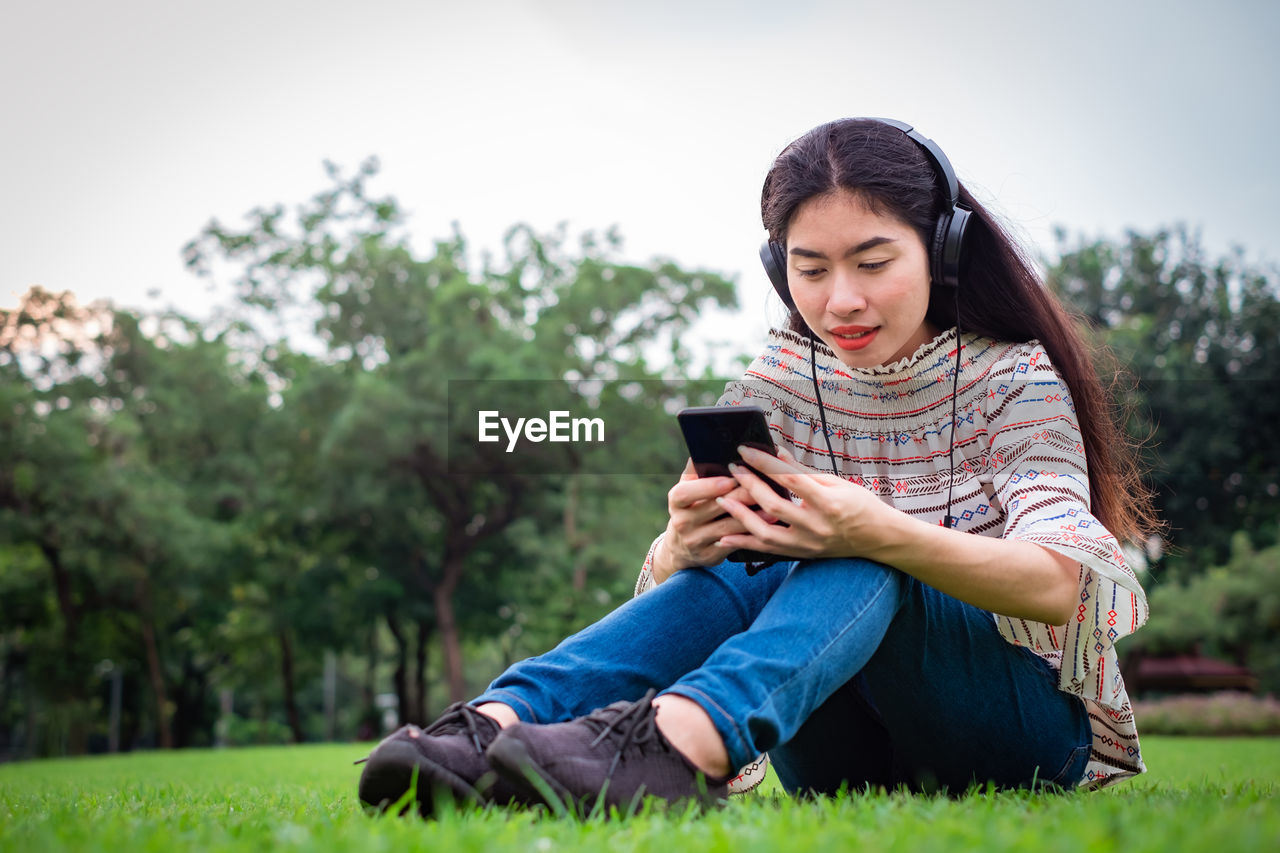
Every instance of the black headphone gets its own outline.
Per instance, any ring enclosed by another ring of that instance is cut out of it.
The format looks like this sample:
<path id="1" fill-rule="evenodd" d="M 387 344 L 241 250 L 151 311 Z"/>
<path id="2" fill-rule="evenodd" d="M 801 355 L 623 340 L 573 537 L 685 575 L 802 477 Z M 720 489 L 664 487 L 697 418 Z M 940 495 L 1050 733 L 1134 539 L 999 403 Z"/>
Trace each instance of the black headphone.
<path id="1" fill-rule="evenodd" d="M 884 118 L 864 119 L 874 121 L 900 130 L 925 151 L 946 190 L 948 203 L 936 222 L 930 250 L 930 276 L 933 284 L 948 287 L 959 287 L 959 270 L 965 233 L 972 211 L 959 203 L 959 182 L 949 161 L 938 145 L 903 122 Z M 760 248 L 760 257 L 771 283 L 789 310 L 795 311 L 796 307 L 789 291 L 786 272 L 787 267 L 785 247 L 778 241 L 766 241 Z"/>

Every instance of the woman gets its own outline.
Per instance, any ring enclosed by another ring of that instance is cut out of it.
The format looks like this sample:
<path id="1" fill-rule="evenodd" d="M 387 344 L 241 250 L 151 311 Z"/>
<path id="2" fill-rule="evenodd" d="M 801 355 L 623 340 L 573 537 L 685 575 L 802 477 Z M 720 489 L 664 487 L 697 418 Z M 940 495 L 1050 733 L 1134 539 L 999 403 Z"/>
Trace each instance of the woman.
<path id="1" fill-rule="evenodd" d="M 440 794 L 496 802 L 594 798 L 623 807 L 645 793 L 671 800 L 718 798 L 767 752 L 788 791 L 822 793 L 869 785 L 961 790 L 971 784 L 1097 786 L 1145 769 L 1113 643 L 1146 620 L 1146 598 L 1116 543 L 1154 528 L 1150 506 L 1081 340 L 1010 237 L 958 182 L 938 146 L 896 121 L 852 118 L 815 128 L 782 151 L 765 180 L 761 213 L 771 241 L 761 255 L 792 316 L 720 403 L 758 405 L 768 413 L 778 456 L 746 448 L 731 477 L 696 478 L 690 464 L 669 494 L 670 521 L 645 560 L 635 599 L 542 656 L 515 664 L 472 703 L 454 706 L 426 730 L 405 726 L 373 750 L 361 781 L 361 800 L 373 804 L 394 801 L 417 773 L 420 810 L 429 814 Z M 780 560 L 750 572 L 725 558 L 737 548 L 768 552 Z M 779 498 L 752 469 L 789 488 L 793 499 Z"/>

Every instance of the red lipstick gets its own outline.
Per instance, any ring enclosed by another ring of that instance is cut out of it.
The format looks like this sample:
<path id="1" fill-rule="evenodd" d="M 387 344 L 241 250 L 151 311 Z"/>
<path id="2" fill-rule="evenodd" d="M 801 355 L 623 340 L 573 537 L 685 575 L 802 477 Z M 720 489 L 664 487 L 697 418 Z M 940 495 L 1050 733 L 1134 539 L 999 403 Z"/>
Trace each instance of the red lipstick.
<path id="1" fill-rule="evenodd" d="M 829 330 L 833 337 L 834 344 L 841 349 L 847 351 L 854 351 L 862 349 L 870 345 L 877 335 L 879 327 L 849 325 L 834 327 Z"/>

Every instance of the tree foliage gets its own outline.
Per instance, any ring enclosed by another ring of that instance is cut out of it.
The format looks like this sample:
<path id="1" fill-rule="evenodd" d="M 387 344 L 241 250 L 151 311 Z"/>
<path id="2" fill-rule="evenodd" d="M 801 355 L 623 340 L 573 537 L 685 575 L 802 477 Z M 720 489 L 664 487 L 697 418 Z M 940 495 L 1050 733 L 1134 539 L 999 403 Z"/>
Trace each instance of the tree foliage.
<path id="1" fill-rule="evenodd" d="M 529 471 L 510 456 L 479 453 L 460 440 L 449 387 L 519 387 L 519 403 L 545 411 L 568 403 L 649 436 L 671 433 L 667 409 L 706 385 L 661 383 L 651 360 L 682 373 L 691 355 L 681 334 L 706 305 L 732 306 L 732 282 L 661 260 L 644 265 L 623 263 L 617 235 L 542 233 L 523 225 L 509 231 L 501 257 L 474 259 L 458 233 L 421 253 L 411 244 L 396 202 L 367 192 L 376 165 L 368 162 L 350 178 L 330 168 L 331 186 L 289 212 L 283 206 L 253 210 L 239 229 L 212 222 L 184 249 L 192 270 L 232 280 L 237 299 L 218 322 L 201 325 L 177 315 L 146 316 L 33 290 L 18 309 L 0 314 L 0 369 L 5 373 L 0 410 L 0 589 L 6 593 L 0 620 L 0 729 L 25 731 L 26 749 L 39 748 L 30 724 L 7 710 L 27 701 L 85 720 L 103 718 L 102 660 L 126 667 L 126 742 L 178 745 L 209 742 L 223 691 L 234 693 L 237 714 L 276 719 L 298 740 L 315 734 L 314 692 L 325 648 L 363 665 L 359 719 L 372 720 L 374 695 L 391 689 L 401 719 L 423 720 L 436 707 L 482 687 L 501 664 L 476 646 L 482 637 L 500 637 L 501 657 L 530 653 L 617 602 L 664 517 L 664 495 L 682 463 L 674 454 L 658 476 L 599 476 L 588 457 L 570 450 L 555 457 L 550 473 Z M 618 470 L 654 471 L 655 437 L 611 449 Z M 83 750 L 99 724 L 47 748 Z M 641 383 L 651 396 L 637 401 L 619 390 L 622 382 Z M 448 693 L 433 701 L 432 682 Z"/>
<path id="2" fill-rule="evenodd" d="M 1280 511 L 1280 379 L 1275 366 L 1280 355 L 1280 278 L 1274 270 L 1250 265 L 1240 250 L 1223 257 L 1209 258 L 1196 235 L 1178 227 L 1146 235 L 1131 232 L 1122 240 L 1071 240 L 1059 233 L 1059 259 L 1050 269 L 1051 285 L 1091 323 L 1097 338 L 1109 348 L 1133 382 L 1116 386 L 1140 416 L 1130 425 L 1135 440 L 1145 442 L 1161 513 L 1170 526 L 1173 554 L 1165 566 L 1176 575 L 1193 574 L 1227 559 L 1235 531 L 1246 530 L 1260 547 L 1277 541 Z"/>
<path id="3" fill-rule="evenodd" d="M 1197 652 L 1234 661 L 1248 667 L 1259 676 L 1262 691 L 1280 694 L 1280 545 L 1255 550 L 1244 531 L 1235 535 L 1229 560 L 1187 580 L 1156 585 L 1150 592 L 1151 620 L 1135 637 L 1125 651 L 1159 655 Z"/>

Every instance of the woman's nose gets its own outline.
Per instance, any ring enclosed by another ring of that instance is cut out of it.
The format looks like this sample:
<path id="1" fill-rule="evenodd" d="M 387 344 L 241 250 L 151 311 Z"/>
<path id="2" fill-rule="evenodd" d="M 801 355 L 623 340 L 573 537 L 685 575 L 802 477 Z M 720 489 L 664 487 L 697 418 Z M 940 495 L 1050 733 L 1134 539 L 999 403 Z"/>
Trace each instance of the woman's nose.
<path id="1" fill-rule="evenodd" d="M 830 313 L 839 316 L 845 316 L 865 309 L 867 304 L 863 290 L 854 275 L 841 272 L 834 276 L 832 291 L 829 296 L 827 308 Z"/>

